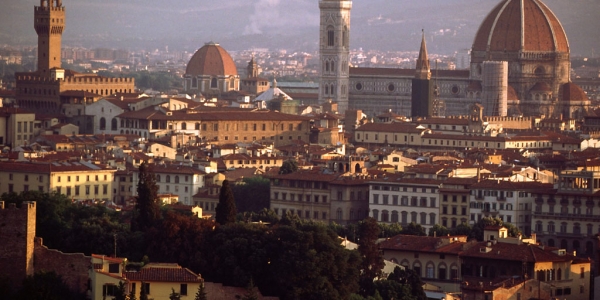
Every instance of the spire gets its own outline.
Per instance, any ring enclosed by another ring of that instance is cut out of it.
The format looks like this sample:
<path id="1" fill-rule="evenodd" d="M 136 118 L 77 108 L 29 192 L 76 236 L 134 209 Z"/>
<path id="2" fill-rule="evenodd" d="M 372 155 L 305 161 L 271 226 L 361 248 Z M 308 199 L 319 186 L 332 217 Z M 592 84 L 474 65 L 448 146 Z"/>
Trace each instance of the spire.
<path id="1" fill-rule="evenodd" d="M 416 74 L 415 78 L 420 79 L 427 79 L 429 80 L 431 78 L 430 65 L 427 51 L 425 38 L 424 34 L 424 30 L 422 30 L 422 40 L 418 59 L 416 63 Z"/>

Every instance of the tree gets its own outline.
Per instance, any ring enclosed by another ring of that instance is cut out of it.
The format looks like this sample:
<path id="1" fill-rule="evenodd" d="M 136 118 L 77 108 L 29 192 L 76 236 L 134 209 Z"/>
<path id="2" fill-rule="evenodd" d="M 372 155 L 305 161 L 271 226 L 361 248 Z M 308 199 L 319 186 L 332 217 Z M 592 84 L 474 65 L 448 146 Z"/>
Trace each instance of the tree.
<path id="1" fill-rule="evenodd" d="M 250 278 L 250 280 L 246 288 L 246 294 L 242 297 L 240 298 L 243 300 L 259 300 L 259 295 L 255 286 L 254 285 L 252 278 Z"/>
<path id="2" fill-rule="evenodd" d="M 236 203 L 237 212 L 260 212 L 261 210 L 269 208 L 270 190 L 270 182 L 268 179 L 261 177 L 252 177 L 250 178 L 244 178 L 242 184 L 236 184 L 231 187 Z"/>
<path id="3" fill-rule="evenodd" d="M 180 294 L 175 292 L 174 288 L 172 288 L 172 292 L 169 297 L 170 300 L 179 300 L 181 299 L 181 295 Z"/>
<path id="4" fill-rule="evenodd" d="M 144 161 L 139 168 L 139 181 L 137 187 L 137 194 L 136 211 L 137 215 L 135 219 L 136 229 L 139 230 L 144 231 L 153 226 L 160 217 L 160 200 L 158 197 L 158 186 L 157 186 L 154 174 L 150 171 L 149 167 Z"/>
<path id="5" fill-rule="evenodd" d="M 410 287 L 409 292 L 412 297 L 411 299 L 418 300 L 426 300 L 427 298 L 425 293 L 423 289 L 423 282 L 418 274 L 414 270 L 406 268 L 407 269 L 403 269 L 397 266 L 392 273 L 388 277 L 388 281 L 394 281 L 406 286 Z"/>
<path id="6" fill-rule="evenodd" d="M 207 295 L 205 289 L 204 282 L 202 282 L 199 286 L 196 294 L 194 300 L 207 300 Z"/>
<path id="7" fill-rule="evenodd" d="M 67 300 L 84 299 L 85 295 L 79 295 L 71 290 L 63 280 L 62 277 L 53 272 L 39 272 L 29 276 L 24 280 L 21 288 L 17 295 L 16 299 L 20 300 L 33 299 L 56 300 Z"/>
<path id="8" fill-rule="evenodd" d="M 364 296 L 368 295 L 372 289 L 373 280 L 381 276 L 383 267 L 385 266 L 382 255 L 376 242 L 380 233 L 380 228 L 374 218 L 369 217 L 359 223 L 359 231 L 358 250 L 362 258 L 360 279 L 361 293 Z"/>
<path id="9" fill-rule="evenodd" d="M 293 159 L 290 159 L 283 162 L 279 172 L 281 174 L 287 174 L 295 172 L 298 170 L 298 165 L 297 161 Z"/>
<path id="10" fill-rule="evenodd" d="M 123 281 L 119 281 L 119 283 L 116 288 L 116 296 L 112 299 L 115 300 L 126 300 L 127 298 L 126 290 L 126 286 L 124 282 Z"/>
<path id="11" fill-rule="evenodd" d="M 379 236 L 381 238 L 383 238 L 392 237 L 402 233 L 403 227 L 398 223 L 387 224 L 383 223 L 379 223 L 379 225 L 381 232 Z"/>
<path id="12" fill-rule="evenodd" d="M 216 208 L 216 220 L 218 224 L 224 225 L 236 222 L 236 211 L 235 200 L 229 184 L 229 180 L 224 180 L 220 192 L 219 197 L 219 201 Z"/>
<path id="13" fill-rule="evenodd" d="M 472 229 L 470 225 L 466 223 L 462 223 L 450 230 L 450 234 L 455 236 L 458 235 L 463 235 L 469 237 L 470 237 L 472 233 Z"/>
<path id="14" fill-rule="evenodd" d="M 416 222 L 411 222 L 407 227 L 403 228 L 402 233 L 402 234 L 409 235 L 422 236 L 426 236 L 425 229 L 419 224 L 414 223 Z"/>
<path id="15" fill-rule="evenodd" d="M 437 236 L 437 237 L 446 236 L 449 234 L 450 234 L 450 230 L 443 226 L 438 224 L 436 224 L 429 230 L 429 234 L 428 234 L 430 237 Z"/>
<path id="16" fill-rule="evenodd" d="M 149 300 L 148 297 L 146 289 L 146 283 L 142 281 L 141 283 L 140 296 L 140 300 Z"/>

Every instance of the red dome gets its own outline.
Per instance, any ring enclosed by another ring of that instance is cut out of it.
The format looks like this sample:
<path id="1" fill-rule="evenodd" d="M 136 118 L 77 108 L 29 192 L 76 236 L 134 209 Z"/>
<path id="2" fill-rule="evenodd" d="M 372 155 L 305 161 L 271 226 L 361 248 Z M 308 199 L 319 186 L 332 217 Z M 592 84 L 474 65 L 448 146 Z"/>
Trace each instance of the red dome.
<path id="1" fill-rule="evenodd" d="M 522 51 L 545 52 L 560 52 L 569 53 L 569 46 L 567 37 L 562 26 L 557 18 L 551 10 L 543 3 L 539 0 L 503 0 L 495 7 L 485 19 L 481 25 L 478 31 L 473 44 L 473 51 Z"/>
<path id="2" fill-rule="evenodd" d="M 567 83 L 562 86 L 563 90 L 562 102 L 563 101 L 567 102 L 574 101 L 588 101 L 589 99 L 583 89 L 577 85 L 571 82 L 570 82 L 568 83 Z"/>
<path id="3" fill-rule="evenodd" d="M 211 42 L 206 44 L 193 55 L 188 64 L 186 70 L 186 75 L 196 76 L 201 75 L 219 76 L 226 75 L 238 75 L 236 66 L 230 55 L 219 45 Z"/>

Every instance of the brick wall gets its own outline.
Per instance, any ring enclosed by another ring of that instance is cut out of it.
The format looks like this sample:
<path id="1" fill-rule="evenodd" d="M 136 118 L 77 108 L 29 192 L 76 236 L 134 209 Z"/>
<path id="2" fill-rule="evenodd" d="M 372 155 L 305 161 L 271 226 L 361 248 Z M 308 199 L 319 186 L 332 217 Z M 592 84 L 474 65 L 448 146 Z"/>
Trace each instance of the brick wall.
<path id="1" fill-rule="evenodd" d="M 42 239 L 38 237 L 35 238 L 34 257 L 34 268 L 36 272 L 43 271 L 51 272 L 52 271 L 61 276 L 67 285 L 74 291 L 85 293 L 88 289 L 89 270 L 92 268 L 91 257 L 80 253 L 64 253 L 58 250 L 50 249 L 43 245 Z"/>

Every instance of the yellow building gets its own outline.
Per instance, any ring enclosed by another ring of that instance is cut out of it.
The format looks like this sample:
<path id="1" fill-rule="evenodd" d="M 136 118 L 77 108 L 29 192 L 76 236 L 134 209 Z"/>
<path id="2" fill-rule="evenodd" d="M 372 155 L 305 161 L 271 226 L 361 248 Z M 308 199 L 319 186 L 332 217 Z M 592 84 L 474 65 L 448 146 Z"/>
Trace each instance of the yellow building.
<path id="1" fill-rule="evenodd" d="M 109 257 L 102 255 L 92 255 L 92 263 L 93 267 L 90 271 L 91 300 L 110 299 L 115 296 L 120 282 L 124 283 L 127 294 L 134 292 L 136 299 L 140 299 L 140 294 L 143 286 L 149 299 L 168 299 L 172 292 L 179 293 L 182 299 L 194 299 L 196 291 L 198 290 L 199 285 L 203 283 L 201 276 L 191 271 L 176 264 L 160 263 L 150 263 L 141 268 L 139 271 L 130 271 L 124 270 L 128 259 Z"/>
<path id="2" fill-rule="evenodd" d="M 57 192 L 77 201 L 89 200 L 104 201 L 110 201 L 113 197 L 113 184 L 115 169 L 111 169 L 101 165 L 97 165 L 83 161 L 78 162 L 55 162 L 51 163 L 47 162 L 0 162 L 0 194 L 13 192 L 18 193 L 23 191 L 36 190 L 44 192 Z"/>
<path id="3" fill-rule="evenodd" d="M 35 113 L 19 108 L 0 107 L 0 145 L 9 145 L 13 147 L 28 145 L 32 138 L 39 133 L 40 123 L 35 120 Z"/>

